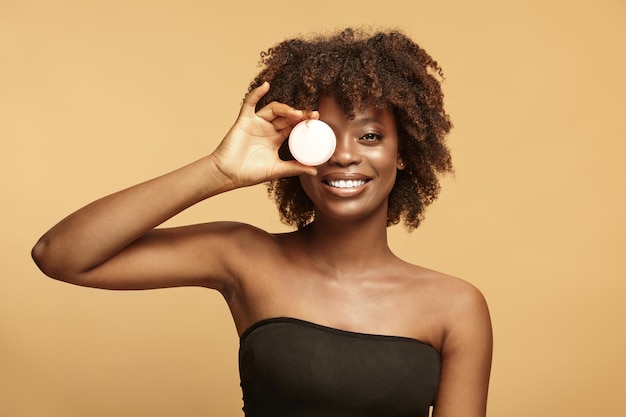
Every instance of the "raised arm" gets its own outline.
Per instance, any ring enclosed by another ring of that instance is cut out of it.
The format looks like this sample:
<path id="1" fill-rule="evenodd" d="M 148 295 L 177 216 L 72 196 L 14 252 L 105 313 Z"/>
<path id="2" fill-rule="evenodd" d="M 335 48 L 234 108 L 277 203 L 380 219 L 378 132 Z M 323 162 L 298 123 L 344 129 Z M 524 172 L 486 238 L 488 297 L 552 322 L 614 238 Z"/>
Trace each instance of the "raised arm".
<path id="1" fill-rule="evenodd" d="M 132 288 L 137 289 L 189 285 L 203 285 L 219 289 L 228 278 L 229 245 L 234 245 L 238 226 L 216 223 L 168 229 L 155 229 L 160 224 L 189 207 L 211 196 L 237 188 L 253 185 L 272 179 L 306 173 L 315 174 L 315 168 L 304 166 L 295 161 L 283 161 L 278 158 L 278 149 L 289 133 L 293 125 L 307 117 L 318 118 L 317 113 L 307 114 L 280 103 L 272 103 L 255 113 L 255 107 L 259 100 L 270 88 L 267 83 L 250 92 L 245 100 L 236 122 L 213 153 L 177 170 L 97 200 L 68 216 L 43 235 L 32 249 L 33 259 L 42 271 L 51 277 L 79 285 L 119 289 Z"/>

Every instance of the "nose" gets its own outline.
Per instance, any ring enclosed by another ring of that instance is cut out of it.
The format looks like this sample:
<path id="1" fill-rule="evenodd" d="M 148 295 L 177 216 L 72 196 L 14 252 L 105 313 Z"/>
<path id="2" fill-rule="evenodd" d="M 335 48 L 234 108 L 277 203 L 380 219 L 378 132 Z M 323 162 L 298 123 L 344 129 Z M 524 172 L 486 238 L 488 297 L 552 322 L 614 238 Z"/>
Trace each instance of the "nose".
<path id="1" fill-rule="evenodd" d="M 328 163 L 340 166 L 348 166 L 353 164 L 357 164 L 361 162 L 361 156 L 359 152 L 357 141 L 351 135 L 335 132 L 336 138 L 336 146 L 335 150 Z"/>

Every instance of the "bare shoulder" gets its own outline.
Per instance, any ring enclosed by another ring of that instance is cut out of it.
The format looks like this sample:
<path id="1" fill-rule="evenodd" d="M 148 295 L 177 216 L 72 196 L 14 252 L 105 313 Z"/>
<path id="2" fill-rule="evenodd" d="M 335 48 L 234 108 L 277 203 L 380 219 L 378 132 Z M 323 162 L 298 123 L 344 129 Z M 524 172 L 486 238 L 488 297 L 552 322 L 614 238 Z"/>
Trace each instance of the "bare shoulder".
<path id="1" fill-rule="evenodd" d="M 235 276 L 243 279 L 250 272 L 257 276 L 259 269 L 264 270 L 277 263 L 284 258 L 284 246 L 281 242 L 281 234 L 274 234 L 258 227 L 246 223 L 230 222 L 222 222 L 210 226 L 211 230 L 208 234 L 210 240 L 215 240 L 215 231 L 219 237 L 219 241 L 212 245 L 218 245 L 225 263 Z"/>
<path id="2" fill-rule="evenodd" d="M 475 285 L 464 279 L 449 274 L 417 266 L 411 265 L 413 272 L 413 276 L 427 289 L 430 296 L 434 298 L 437 303 L 442 306 L 447 313 L 451 315 L 466 313 L 476 310 L 480 311 L 487 309 L 487 303 L 481 291 Z"/>
<path id="3" fill-rule="evenodd" d="M 224 256 L 235 264 L 245 263 L 247 259 L 253 257 L 257 259 L 262 256 L 264 252 L 275 250 L 276 246 L 276 240 L 274 235 L 260 228 L 246 223 L 234 222 L 217 222 L 204 225 L 199 232 L 207 239 L 213 243 L 211 245 L 220 249 Z"/>
<path id="4" fill-rule="evenodd" d="M 272 241 L 274 236 L 270 233 L 260 228 L 247 223 L 235 222 L 219 222 L 217 223 L 213 223 L 213 228 L 223 231 L 233 242 L 240 244 L 244 246 L 247 244 L 253 245 L 260 241 Z"/>
<path id="5" fill-rule="evenodd" d="M 481 340 L 484 345 L 491 345 L 491 322 L 489 310 L 487 302 L 483 294 L 477 287 L 465 280 L 455 277 L 447 277 L 441 284 L 442 293 L 446 298 L 445 309 L 443 310 L 445 322 L 445 337 L 448 343 L 448 347 L 454 344 L 454 340 L 465 343 L 471 340 L 477 341 Z"/>
<path id="6" fill-rule="evenodd" d="M 412 304 L 417 307 L 412 309 L 415 313 L 417 322 L 421 324 L 428 316 L 428 322 L 432 331 L 429 338 L 432 344 L 442 351 L 451 348 L 455 344 L 464 344 L 479 335 L 484 343 L 488 343 L 491 336 L 491 322 L 487 302 L 481 291 L 472 283 L 464 279 L 445 273 L 409 264 L 407 268 L 411 291 L 408 291 Z"/>
<path id="7" fill-rule="evenodd" d="M 444 357 L 449 357 L 461 354 L 463 352 L 476 359 L 480 358 L 485 367 L 490 362 L 492 347 L 492 328 L 490 314 L 487 302 L 483 294 L 475 285 L 461 278 L 434 271 L 425 270 L 421 273 L 429 281 L 430 293 L 437 307 L 437 313 L 442 332 L 442 340 L 441 351 Z"/>

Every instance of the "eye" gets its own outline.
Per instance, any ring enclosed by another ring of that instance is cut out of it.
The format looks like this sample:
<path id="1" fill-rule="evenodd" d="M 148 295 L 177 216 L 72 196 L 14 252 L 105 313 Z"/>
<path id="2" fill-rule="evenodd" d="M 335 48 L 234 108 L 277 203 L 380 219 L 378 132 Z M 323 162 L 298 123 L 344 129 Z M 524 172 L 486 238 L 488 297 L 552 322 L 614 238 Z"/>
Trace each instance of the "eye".
<path id="1" fill-rule="evenodd" d="M 363 135 L 362 135 L 360 139 L 366 142 L 376 142 L 381 140 L 383 136 L 377 133 L 370 132 Z"/>

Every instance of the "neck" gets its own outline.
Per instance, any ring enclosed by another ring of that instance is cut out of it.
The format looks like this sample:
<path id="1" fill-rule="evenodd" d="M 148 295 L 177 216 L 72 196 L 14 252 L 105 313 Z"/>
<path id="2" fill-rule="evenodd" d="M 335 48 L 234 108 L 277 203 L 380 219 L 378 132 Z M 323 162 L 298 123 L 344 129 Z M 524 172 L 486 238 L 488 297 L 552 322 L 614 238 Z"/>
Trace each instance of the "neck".
<path id="1" fill-rule="evenodd" d="M 333 271 L 339 275 L 357 273 L 361 274 L 366 271 L 370 271 L 387 264 L 394 256 L 388 245 L 386 219 L 377 218 L 352 222 L 329 219 L 322 216 L 317 216 L 315 221 L 304 229 L 305 243 L 309 255 L 323 267 Z"/>

